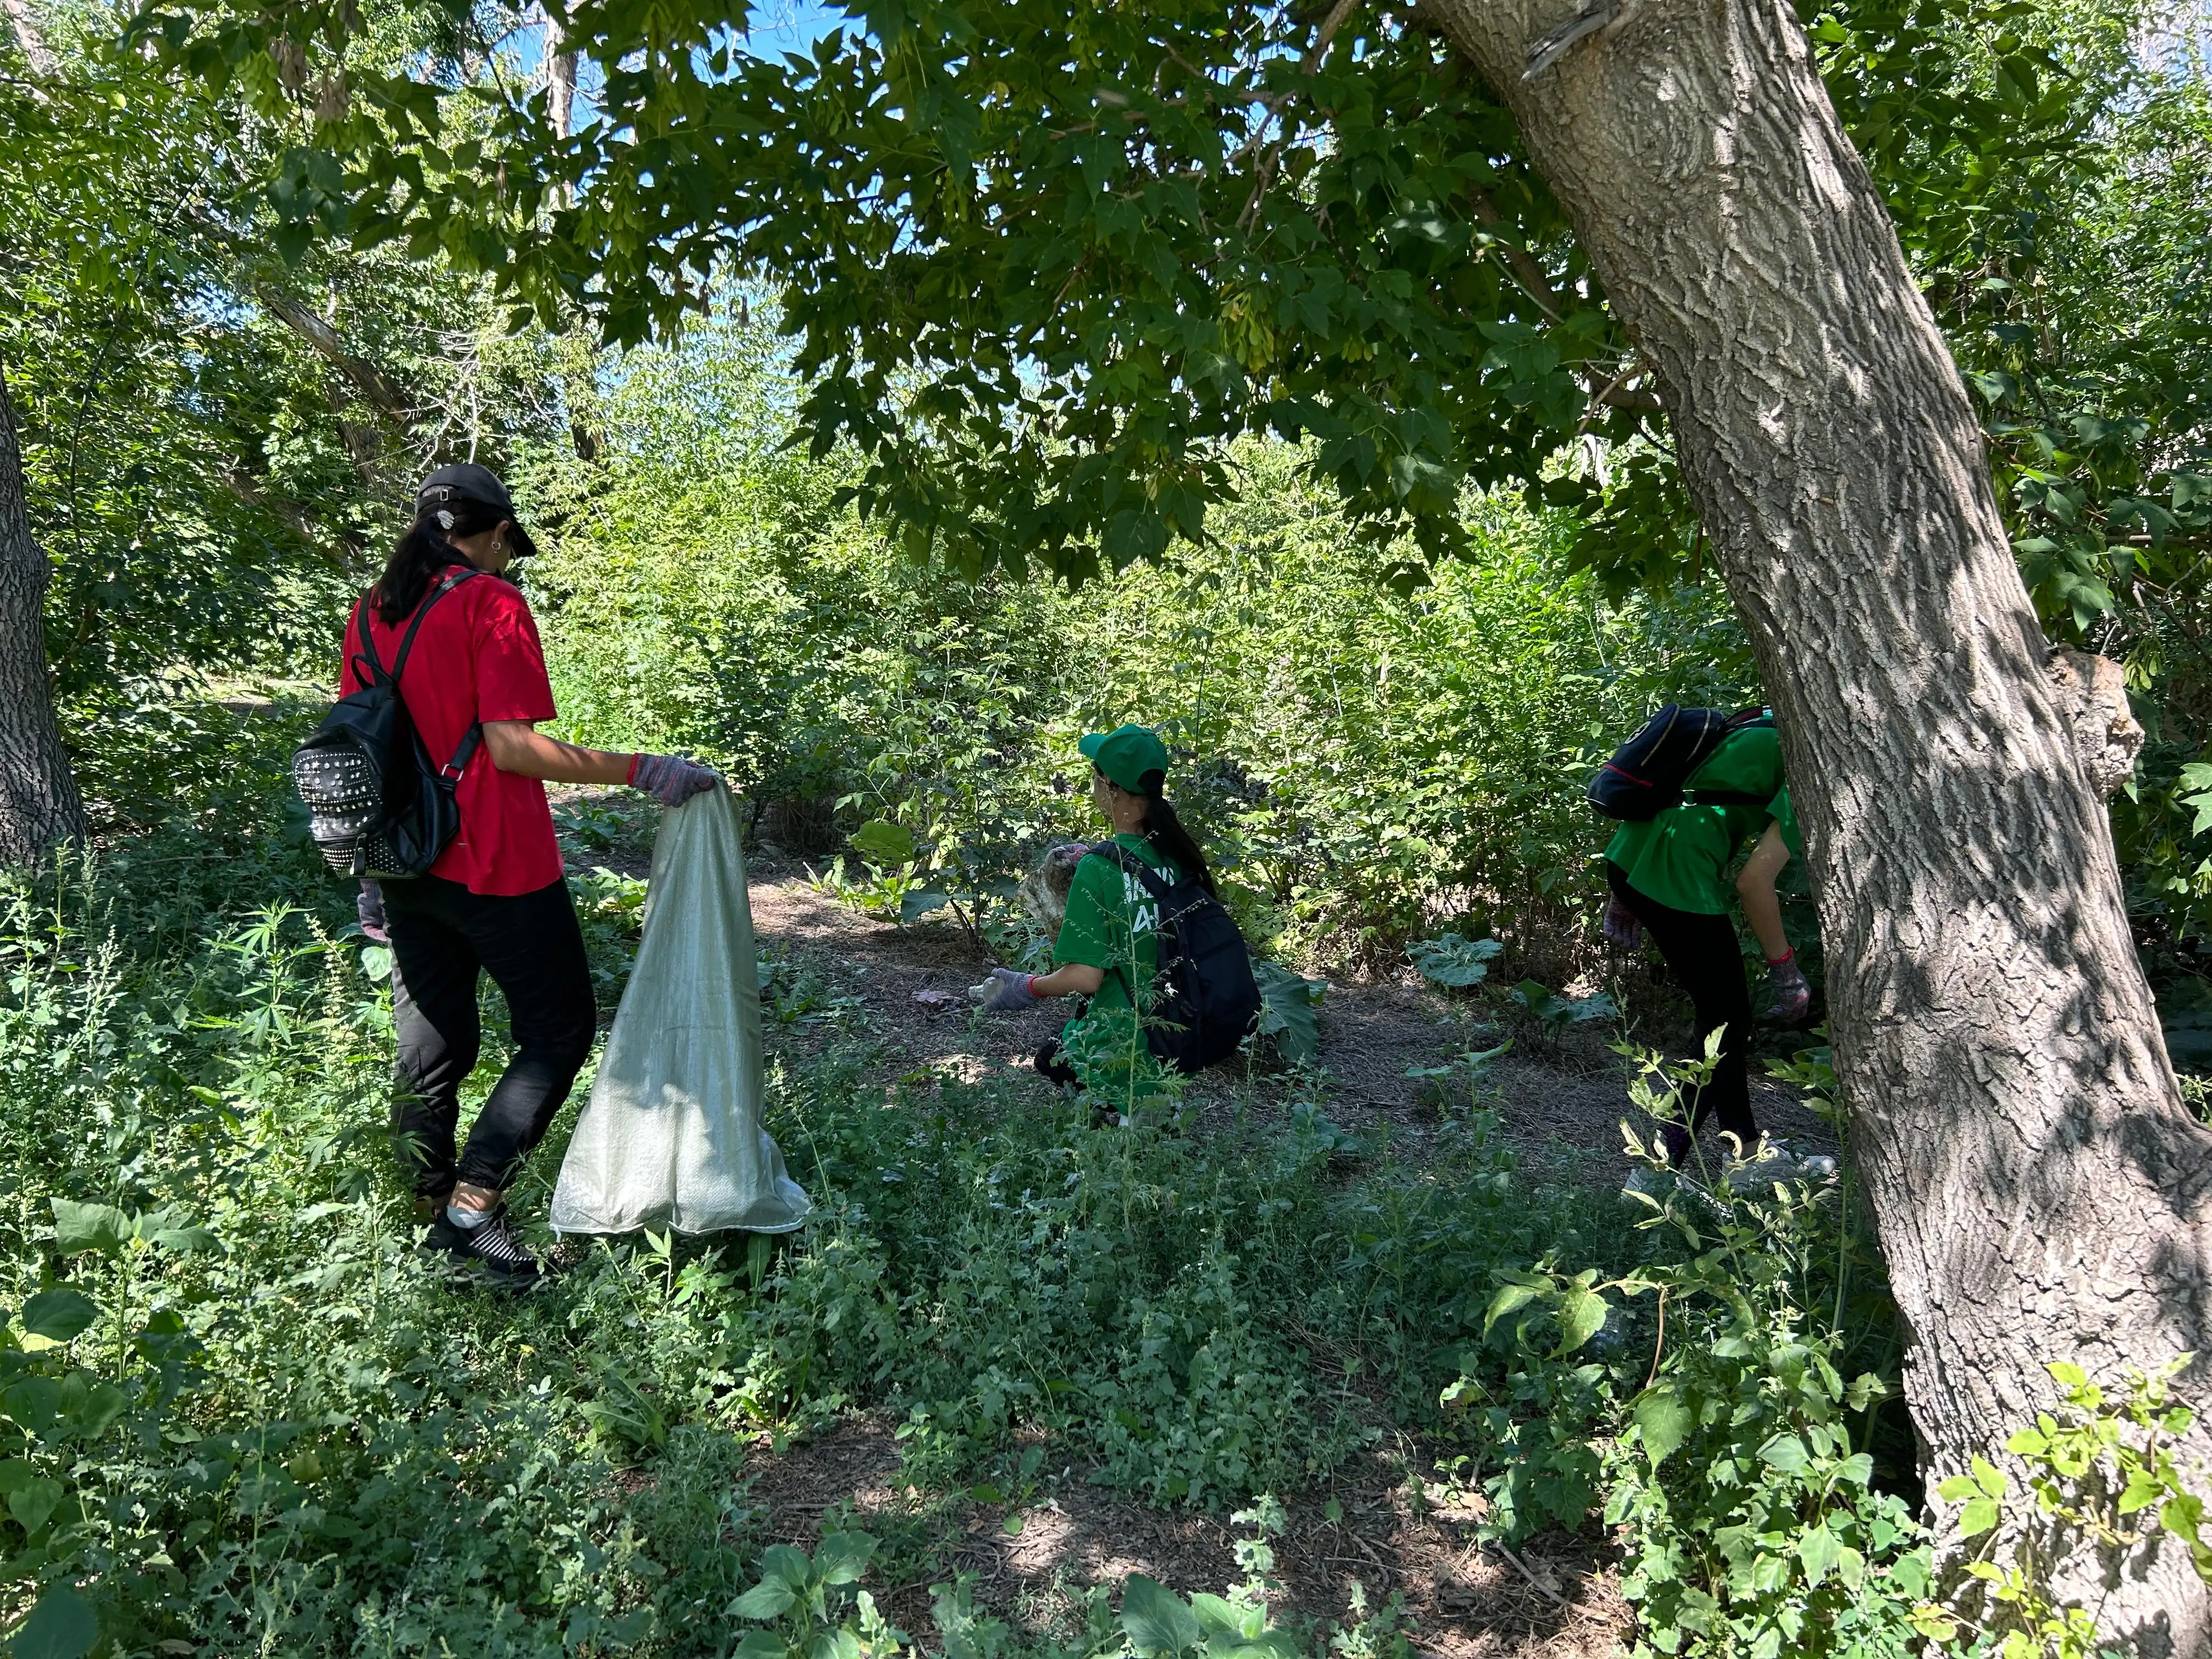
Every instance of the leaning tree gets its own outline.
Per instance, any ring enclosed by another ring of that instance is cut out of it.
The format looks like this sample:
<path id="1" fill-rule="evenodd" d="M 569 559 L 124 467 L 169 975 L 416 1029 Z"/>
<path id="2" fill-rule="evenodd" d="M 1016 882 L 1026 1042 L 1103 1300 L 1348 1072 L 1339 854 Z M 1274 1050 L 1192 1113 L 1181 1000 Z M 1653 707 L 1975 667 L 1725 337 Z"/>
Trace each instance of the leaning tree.
<path id="1" fill-rule="evenodd" d="M 1584 437 L 1670 457 L 1752 639 L 1782 724 L 1826 945 L 1834 1045 L 1909 1340 L 1905 1383 L 1933 1482 L 1994 1448 L 2050 1395 L 2045 1362 L 2069 1358 L 2106 1376 L 2207 1349 L 2212 1136 L 2184 1110 L 2130 933 L 2099 784 L 2125 714 L 2057 681 L 1991 493 L 1982 434 L 1872 178 L 1843 129 L 1797 15 L 1775 0 L 1432 0 L 1294 7 L 1212 0 L 1069 10 L 1027 0 L 848 0 L 852 23 L 799 52 L 754 53 L 724 9 L 686 0 L 584 0 L 560 25 L 580 69 L 578 119 L 552 118 L 544 86 L 356 76 L 317 140 L 288 156 L 276 197 L 297 223 L 494 270 L 521 315 L 586 308 L 617 342 L 638 339 L 708 303 L 732 270 L 775 283 L 809 386 L 802 414 L 817 449 L 850 441 L 869 458 L 857 500 L 939 557 L 1079 576 L 1159 554 L 1231 487 L 1224 445 L 1254 429 L 1299 439 L 1367 532 L 1422 561 L 1453 551 L 1462 486 L 1517 483 L 1634 533 L 1618 509 L 1652 474 L 1596 487 L 1547 464 Z M 2212 1601 L 2176 1546 L 2120 1560 L 2051 1540 L 2061 1586 L 2143 1652 L 2212 1650 Z M 203 74 L 245 72 L 273 97 L 272 61 L 343 76 L 350 7 L 155 12 L 148 25 Z M 2203 1364 L 2183 1376 L 2185 1398 L 2207 1399 Z"/>

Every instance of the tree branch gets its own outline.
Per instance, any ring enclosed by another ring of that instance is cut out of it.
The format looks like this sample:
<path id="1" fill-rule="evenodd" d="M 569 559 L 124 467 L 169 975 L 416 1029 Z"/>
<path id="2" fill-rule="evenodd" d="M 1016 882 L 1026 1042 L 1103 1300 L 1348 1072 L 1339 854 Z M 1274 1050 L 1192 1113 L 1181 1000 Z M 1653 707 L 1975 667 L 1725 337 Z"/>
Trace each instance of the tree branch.
<path id="1" fill-rule="evenodd" d="M 1287 133 L 1266 152 L 1256 171 L 1252 191 L 1235 224 L 1239 233 L 1246 231 L 1255 219 L 1263 198 L 1273 183 L 1284 146 L 1290 141 Z M 1314 74 L 1332 40 L 1357 5 L 1359 0 L 1336 0 L 1322 22 L 1313 44 L 1304 55 L 1302 68 L 1308 76 Z M 1279 111 L 1269 104 L 1271 119 L 1279 119 Z"/>
<path id="2" fill-rule="evenodd" d="M 1543 271 L 1526 249 L 1498 237 L 1487 246 L 1499 252 L 1509 270 L 1528 296 L 1554 322 L 1563 316 L 1563 304 Z M 1465 187 L 1465 195 L 1478 220 L 1486 228 L 1505 223 L 1504 216 L 1487 193 L 1471 183 Z"/>
<path id="3" fill-rule="evenodd" d="M 34 75 L 43 79 L 54 76 L 57 63 L 46 43 L 33 8 L 35 0 L 0 0 L 0 8 L 4 9 L 20 46 Z"/>
<path id="4" fill-rule="evenodd" d="M 1359 0 L 1337 0 L 1322 22 L 1315 41 L 1304 56 L 1304 67 L 1308 73 L 1313 73 L 1334 38 L 1358 3 Z"/>
<path id="5" fill-rule="evenodd" d="M 405 431 L 415 424 L 415 411 L 394 382 L 376 365 L 348 351 L 334 329 L 310 308 L 266 283 L 256 283 L 254 291 L 265 307 L 341 372 L 369 405 Z"/>

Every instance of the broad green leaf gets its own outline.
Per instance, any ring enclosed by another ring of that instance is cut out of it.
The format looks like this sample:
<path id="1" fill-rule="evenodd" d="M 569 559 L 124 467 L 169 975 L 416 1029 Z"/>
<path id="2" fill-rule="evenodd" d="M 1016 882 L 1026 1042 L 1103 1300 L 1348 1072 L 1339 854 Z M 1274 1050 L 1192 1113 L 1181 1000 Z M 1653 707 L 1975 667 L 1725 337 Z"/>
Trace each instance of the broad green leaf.
<path id="1" fill-rule="evenodd" d="M 1190 1606 L 1201 1625 L 1210 1631 L 1239 1637 L 1243 1636 L 1243 1620 L 1240 1612 L 1235 1606 L 1221 1596 L 1203 1593 L 1194 1593 L 1190 1599 Z"/>
<path id="2" fill-rule="evenodd" d="M 65 1494 L 60 1484 L 50 1478 L 35 1478 L 7 1495 L 6 1509 L 27 1534 L 35 1534 L 46 1524 Z"/>
<path id="3" fill-rule="evenodd" d="M 1454 932 L 1431 940 L 1419 942 L 1407 947 L 1407 954 L 1420 975 L 1436 983 L 1457 989 L 1480 984 L 1487 975 L 1489 963 L 1503 952 L 1504 945 L 1495 939 L 1470 942 Z"/>
<path id="4" fill-rule="evenodd" d="M 909 926 L 925 915 L 948 906 L 951 902 L 949 895 L 939 890 L 914 889 L 902 895 L 900 903 L 900 921 L 902 926 Z"/>
<path id="5" fill-rule="evenodd" d="M 1787 1474 L 1802 1474 L 1810 1467 L 1810 1459 L 1805 1445 L 1796 1435 L 1777 1434 L 1761 1447 L 1759 1455 L 1762 1461 L 1779 1472 Z"/>
<path id="6" fill-rule="evenodd" d="M 1809 1583 L 1817 1586 L 1838 1565 L 1842 1550 L 1841 1541 L 1824 1522 L 1817 1522 L 1806 1528 L 1799 1539 L 1797 1554 L 1804 1567 Z"/>
<path id="7" fill-rule="evenodd" d="M 1559 1311 L 1560 1337 L 1554 1356 L 1573 1353 L 1585 1345 L 1605 1323 L 1609 1310 L 1602 1296 L 1579 1285 L 1571 1288 L 1563 1297 Z"/>
<path id="8" fill-rule="evenodd" d="M 738 1617 L 757 1620 L 768 1620 L 780 1617 L 792 1607 L 796 1598 L 793 1589 L 780 1578 L 766 1577 L 743 1594 L 732 1605 L 730 1611 Z"/>
<path id="9" fill-rule="evenodd" d="M 1969 1538 L 1978 1536 L 1992 1529 L 2000 1519 L 2000 1506 L 1996 1500 L 1987 1496 L 1977 1495 L 1966 1504 L 1959 1519 L 1961 1534 Z"/>
<path id="10" fill-rule="evenodd" d="M 1125 1583 L 1120 1620 L 1133 1649 L 1143 1656 L 1180 1654 L 1197 1648 L 1203 1639 L 1203 1632 L 1196 1616 L 1186 1604 L 1149 1577 L 1133 1574 Z"/>
<path id="11" fill-rule="evenodd" d="M 914 857 L 915 842 L 912 833 L 902 826 L 886 819 L 871 820 L 850 837 L 852 846 L 871 863 L 884 866 L 902 866 Z"/>
<path id="12" fill-rule="evenodd" d="M 121 1210 L 108 1205 L 82 1203 L 57 1196 L 50 1200 L 55 1220 L 58 1248 L 64 1257 L 93 1250 L 103 1254 L 115 1254 L 131 1233 L 131 1218 Z"/>
<path id="13" fill-rule="evenodd" d="M 1976 1484 L 1984 1493 L 1994 1499 L 2002 1499 L 2008 1492 L 2009 1482 L 2007 1476 L 1979 1455 L 1972 1457 L 1972 1470 Z"/>
<path id="14" fill-rule="evenodd" d="M 848 1626 L 833 1631 L 824 1632 L 816 1635 L 808 1648 L 808 1659 L 860 1659 L 861 1649 L 858 1633 Z"/>
<path id="15" fill-rule="evenodd" d="M 1492 1300 L 1485 1316 L 1484 1329 L 1486 1337 L 1498 1320 L 1516 1311 L 1534 1299 L 1540 1293 L 1539 1286 L 1521 1283 L 1510 1283 L 1501 1286 Z"/>
<path id="16" fill-rule="evenodd" d="M 2163 1483 L 2142 1468 L 2130 1470 L 2129 1480 L 2118 1501 L 2118 1510 L 2122 1515 L 2132 1514 L 2160 1501 L 2166 1489 Z"/>
<path id="17" fill-rule="evenodd" d="M 48 1587 L 9 1645 L 12 1659 L 82 1659 L 98 1644 L 100 1634 L 98 1616 L 92 1604 L 74 1588 L 65 1583 Z"/>
<path id="18" fill-rule="evenodd" d="M 823 1536 L 813 1559 L 814 1571 L 825 1584 L 845 1584 L 859 1580 L 878 1547 L 877 1540 L 868 1534 L 855 1532 L 842 1532 Z"/>
<path id="19" fill-rule="evenodd" d="M 1889 1575 L 1906 1595 L 1916 1598 L 1925 1595 L 1932 1577 L 1932 1551 L 1925 1545 L 1901 1555 L 1890 1565 Z"/>
<path id="20" fill-rule="evenodd" d="M 1865 1577 L 1867 1562 L 1864 1554 L 1854 1547 L 1844 1546 L 1839 1548 L 1837 1564 L 1838 1575 L 1847 1589 L 1854 1592 L 1858 1590 Z"/>
<path id="21" fill-rule="evenodd" d="M 1319 1048 L 1316 1005 L 1326 987 L 1325 981 L 1309 980 L 1267 959 L 1255 959 L 1251 965 L 1262 1002 L 1260 1032 L 1273 1040 L 1279 1055 L 1286 1064 L 1306 1064 L 1317 1060 Z"/>
<path id="22" fill-rule="evenodd" d="M 1682 1444 L 1693 1424 L 1688 1407 L 1671 1387 L 1662 1386 L 1645 1394 L 1636 1404 L 1633 1413 L 1641 1442 L 1655 1468 Z"/>
<path id="23" fill-rule="evenodd" d="M 33 1296 L 26 1304 L 20 1318 L 26 1332 L 58 1343 L 69 1341 L 89 1328 L 98 1317 L 99 1308 L 88 1297 L 74 1289 L 64 1286 L 50 1289 Z"/>
<path id="24" fill-rule="evenodd" d="M 805 1553 L 793 1546 L 780 1544 L 769 1547 L 763 1554 L 763 1578 L 779 1581 L 795 1591 L 803 1591 L 811 1580 L 811 1565 Z"/>
<path id="25" fill-rule="evenodd" d="M 769 1631 L 755 1630 L 746 1633 L 733 1651 L 732 1659 L 787 1659 L 790 1646 L 782 1636 Z M 737 1611 L 734 1603 L 731 1612 Z"/>
<path id="26" fill-rule="evenodd" d="M 1916 1632 L 1936 1644 L 1947 1647 L 1955 1641 L 1960 1632 L 1960 1626 L 1941 1607 L 1931 1603 L 1916 1607 L 1907 1619 Z"/>

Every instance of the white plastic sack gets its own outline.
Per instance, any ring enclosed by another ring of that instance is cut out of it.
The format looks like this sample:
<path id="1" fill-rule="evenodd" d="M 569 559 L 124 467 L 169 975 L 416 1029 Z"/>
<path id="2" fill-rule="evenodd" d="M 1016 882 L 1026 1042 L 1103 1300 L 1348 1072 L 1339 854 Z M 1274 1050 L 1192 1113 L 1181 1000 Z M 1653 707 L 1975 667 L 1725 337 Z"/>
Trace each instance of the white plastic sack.
<path id="1" fill-rule="evenodd" d="M 728 790 L 715 787 L 666 812 L 656 839 L 640 950 L 588 1100 L 563 1162 L 550 1214 L 556 1231 L 619 1235 L 646 1227 L 696 1234 L 732 1229 L 778 1233 L 799 1227 L 812 1208 L 762 1123 L 762 1034 L 755 944 L 737 815 Z"/>

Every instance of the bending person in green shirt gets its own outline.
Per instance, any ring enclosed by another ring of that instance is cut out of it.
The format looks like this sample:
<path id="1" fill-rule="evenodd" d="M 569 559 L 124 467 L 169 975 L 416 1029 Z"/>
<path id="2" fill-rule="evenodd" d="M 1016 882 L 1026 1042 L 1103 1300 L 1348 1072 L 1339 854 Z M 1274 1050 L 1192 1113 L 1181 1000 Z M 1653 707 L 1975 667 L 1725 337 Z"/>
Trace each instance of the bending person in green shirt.
<path id="1" fill-rule="evenodd" d="M 1155 1092 L 1161 1069 L 1152 1054 L 1142 1022 L 1157 963 L 1158 907 L 1144 884 L 1107 855 L 1093 852 L 1077 864 L 1054 952 L 1054 969 L 1042 976 L 994 968 L 986 1010 L 1011 1012 L 1049 996 L 1088 998 L 1057 1039 L 1046 1042 L 1034 1060 L 1038 1073 L 1062 1085 L 1076 1085 L 1118 1112 Z M 1114 842 L 1174 882 L 1187 875 L 1213 890 L 1206 855 L 1180 822 L 1163 793 L 1169 756 L 1158 736 L 1143 726 L 1126 725 L 1111 732 L 1084 736 L 1079 749 L 1093 764 L 1091 799 L 1114 831 Z"/>
<path id="2" fill-rule="evenodd" d="M 1624 823 L 1604 853 L 1612 894 L 1604 927 L 1608 940 L 1633 949 L 1646 931 L 1694 1004 L 1700 1047 L 1715 1029 L 1723 1031 L 1717 1066 L 1692 1104 L 1690 1126 L 1668 1125 L 1661 1133 L 1671 1160 L 1679 1164 L 1687 1157 L 1696 1127 L 1712 1116 L 1749 1152 L 1759 1138 L 1749 1103 L 1747 1064 L 1753 1009 L 1735 932 L 1728 915 L 1731 896 L 1740 902 L 1767 963 L 1774 1002 L 1767 1015 L 1794 1024 L 1808 1012 L 1810 990 L 1784 931 L 1775 881 L 1802 843 L 1783 776 L 1778 735 L 1770 725 L 1733 732 L 1685 784 L 1685 800 L 1647 822 Z M 1758 842 L 1730 890 L 1725 872 L 1740 848 L 1754 835 Z"/>

